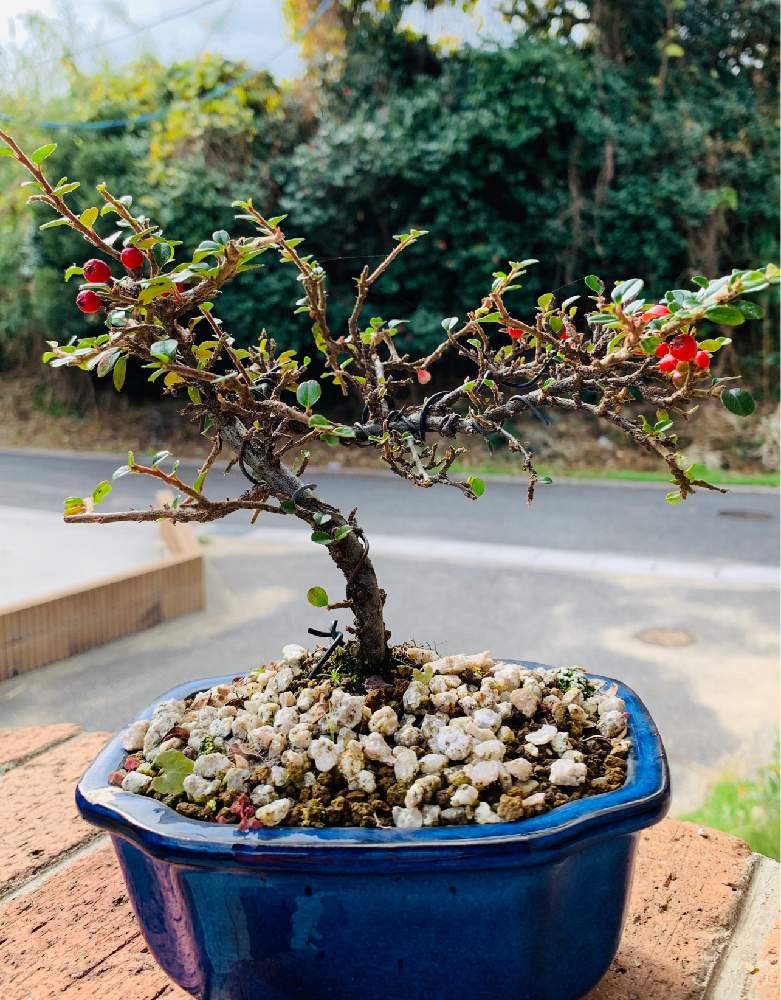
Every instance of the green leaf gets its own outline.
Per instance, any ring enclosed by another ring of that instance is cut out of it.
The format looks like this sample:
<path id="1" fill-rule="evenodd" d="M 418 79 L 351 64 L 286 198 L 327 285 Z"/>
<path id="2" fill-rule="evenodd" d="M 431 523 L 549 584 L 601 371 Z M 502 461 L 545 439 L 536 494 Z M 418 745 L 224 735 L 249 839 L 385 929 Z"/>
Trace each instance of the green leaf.
<path id="1" fill-rule="evenodd" d="M 705 311 L 705 317 L 715 323 L 722 325 L 736 326 L 741 324 L 745 321 L 745 317 L 742 311 L 734 306 L 730 305 L 718 305 L 710 308 Z"/>
<path id="2" fill-rule="evenodd" d="M 330 603 L 327 592 L 321 586 L 316 586 L 309 589 L 307 593 L 307 599 L 309 603 L 318 608 L 326 607 Z"/>
<path id="3" fill-rule="evenodd" d="M 499 312 L 492 312 L 485 316 L 478 319 L 479 323 L 498 323 L 502 322 L 501 316 Z"/>
<path id="4" fill-rule="evenodd" d="M 287 499 L 280 502 L 280 509 L 286 514 L 294 514 L 296 510 L 296 504 L 291 500 Z"/>
<path id="5" fill-rule="evenodd" d="M 174 338 L 170 338 L 154 342 L 150 349 L 150 353 L 155 357 L 168 361 L 172 360 L 175 356 L 177 348 L 177 342 Z"/>
<path id="6" fill-rule="evenodd" d="M 37 166 L 54 153 L 57 147 L 57 143 L 50 143 L 39 147 L 31 153 L 30 160 Z"/>
<path id="7" fill-rule="evenodd" d="M 335 529 L 332 537 L 334 542 L 340 542 L 352 532 L 352 528 L 348 525 L 341 525 Z"/>
<path id="8" fill-rule="evenodd" d="M 312 414 L 309 419 L 308 426 L 313 428 L 320 427 L 331 427 L 331 421 L 322 415 L 320 414 Z"/>
<path id="9" fill-rule="evenodd" d="M 58 218 L 50 221 L 39 226 L 39 230 L 45 230 L 67 225 L 69 224 L 67 220 L 62 218 Z"/>
<path id="10" fill-rule="evenodd" d="M 743 388 L 734 387 L 723 390 L 720 397 L 722 402 L 726 409 L 735 415 L 743 417 L 747 416 L 754 412 L 755 408 L 755 403 L 751 394 Z"/>
<path id="11" fill-rule="evenodd" d="M 683 498 L 679 490 L 667 492 L 665 499 L 668 504 L 672 505 L 676 505 L 682 502 Z"/>
<path id="12" fill-rule="evenodd" d="M 310 380 L 300 384 L 296 391 L 296 398 L 300 405 L 308 409 L 315 405 L 320 398 L 321 394 L 321 385 L 315 380 Z"/>
<path id="13" fill-rule="evenodd" d="M 473 495 L 477 498 L 481 497 L 485 491 L 485 484 L 483 480 L 477 477 L 470 475 L 467 479 L 467 483 Z"/>
<path id="14" fill-rule="evenodd" d="M 198 405 L 202 404 L 202 399 L 199 391 L 197 387 L 193 386 L 187 386 L 187 393 L 190 400 L 193 404 Z"/>
<path id="15" fill-rule="evenodd" d="M 330 545 L 334 540 L 331 535 L 324 531 L 316 530 L 311 534 L 311 540 L 316 543 L 326 545 Z"/>
<path id="16" fill-rule="evenodd" d="M 331 514 L 321 513 L 318 512 L 313 515 L 313 519 L 318 527 L 322 527 L 332 520 Z"/>
<path id="17" fill-rule="evenodd" d="M 173 256 L 173 249 L 167 242 L 158 242 L 151 248 L 152 255 L 158 265 L 162 266 L 169 262 Z"/>
<path id="18" fill-rule="evenodd" d="M 97 485 L 93 491 L 92 496 L 92 500 L 96 505 L 101 503 L 112 490 L 110 482 L 106 480 Z"/>
<path id="19" fill-rule="evenodd" d="M 129 465 L 124 465 L 117 468 L 112 475 L 112 480 L 116 480 L 121 478 L 131 473 L 133 471 Z"/>
<path id="20" fill-rule="evenodd" d="M 709 353 L 714 353 L 722 347 L 732 343 L 731 338 L 723 337 L 718 337 L 720 338 L 709 339 L 699 342 L 698 348 Z"/>
<path id="21" fill-rule="evenodd" d="M 671 42 L 666 45 L 664 50 L 667 56 L 671 58 L 680 58 L 684 56 L 685 52 L 684 48 L 679 44 L 675 42 Z"/>
<path id="22" fill-rule="evenodd" d="M 218 230 L 212 234 L 212 238 L 216 243 L 221 244 L 225 244 L 229 242 L 230 236 L 228 232 L 224 230 Z"/>
<path id="23" fill-rule="evenodd" d="M 156 453 L 152 456 L 151 463 L 153 467 L 157 467 L 160 463 L 169 457 L 171 453 L 166 450 L 161 450 Z"/>
<path id="24" fill-rule="evenodd" d="M 99 209 L 96 207 L 90 207 L 82 212 L 78 220 L 86 227 L 91 230 L 93 227 L 99 215 Z"/>
<path id="25" fill-rule="evenodd" d="M 60 184 L 54 189 L 53 194 L 62 197 L 72 192 L 80 187 L 80 182 L 72 182 L 70 183 L 64 183 Z"/>
<path id="26" fill-rule="evenodd" d="M 553 480 L 550 476 L 546 475 L 542 475 L 538 477 L 537 482 L 538 485 L 549 485 L 553 484 Z"/>
<path id="27" fill-rule="evenodd" d="M 64 273 L 64 281 L 67 282 L 74 276 L 78 275 L 83 276 L 83 267 L 73 264 L 66 269 Z"/>
<path id="28" fill-rule="evenodd" d="M 658 336 L 649 336 L 641 339 L 640 346 L 643 351 L 646 355 L 654 355 L 656 347 L 662 342 L 662 338 Z"/>
<path id="29" fill-rule="evenodd" d="M 550 329 L 556 334 L 560 333 L 563 328 L 563 321 L 560 316 L 551 316 L 548 322 Z"/>
<path id="30" fill-rule="evenodd" d="M 98 377 L 103 377 L 111 371 L 120 355 L 119 350 L 110 350 L 102 353 L 99 357 L 96 368 Z"/>
<path id="31" fill-rule="evenodd" d="M 598 294 L 603 293 L 605 286 L 603 281 L 597 276 L 589 273 L 584 280 L 587 286 L 593 291 Z"/>
<path id="32" fill-rule="evenodd" d="M 157 755 L 154 761 L 154 766 L 162 772 L 152 780 L 151 786 L 154 791 L 164 795 L 175 795 L 183 793 L 183 781 L 193 770 L 195 763 L 178 750 L 167 750 Z"/>
<path id="33" fill-rule="evenodd" d="M 67 516 L 86 512 L 86 505 L 84 502 L 83 498 L 71 496 L 64 499 L 64 514 Z"/>
<path id="34" fill-rule="evenodd" d="M 763 318 L 764 314 L 764 310 L 762 306 L 750 300 L 739 299 L 733 301 L 732 305 L 740 310 L 746 319 L 750 319 L 757 320 Z"/>
<path id="35" fill-rule="evenodd" d="M 622 304 L 627 304 L 637 297 L 642 290 L 644 284 L 642 280 L 636 278 L 624 281 L 616 284 L 611 294 L 611 298 L 614 302 Z"/>
<path id="36" fill-rule="evenodd" d="M 442 328 L 449 332 L 457 326 L 459 321 L 458 317 L 450 317 L 441 321 Z"/>
<path id="37" fill-rule="evenodd" d="M 548 292 L 543 294 L 538 297 L 537 303 L 541 310 L 546 310 L 553 300 L 554 296 L 552 292 Z"/>

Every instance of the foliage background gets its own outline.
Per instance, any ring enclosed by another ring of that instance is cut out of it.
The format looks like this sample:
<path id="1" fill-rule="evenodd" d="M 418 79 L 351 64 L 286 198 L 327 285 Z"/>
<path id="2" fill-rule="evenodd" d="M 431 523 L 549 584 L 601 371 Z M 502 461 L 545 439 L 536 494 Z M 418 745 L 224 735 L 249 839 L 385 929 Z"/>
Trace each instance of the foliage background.
<path id="1" fill-rule="evenodd" d="M 478 301 L 495 267 L 510 258 L 537 257 L 542 262 L 521 294 L 530 305 L 541 291 L 564 286 L 573 295 L 587 272 L 618 278 L 640 275 L 659 293 L 700 273 L 712 274 L 778 257 L 777 129 L 776 106 L 779 60 L 775 4 L 767 0 L 654 0 L 632 5 L 613 0 L 507 0 L 505 12 L 513 31 L 509 45 L 488 47 L 435 45 L 403 27 L 404 1 L 340 0 L 305 39 L 306 75 L 285 85 L 262 72 L 213 98 L 204 99 L 214 88 L 246 76 L 247 68 L 212 54 L 169 67 L 151 59 L 85 76 L 65 59 L 69 90 L 46 100 L 16 91 L 3 103 L 17 116 L 94 122 L 169 109 L 161 120 L 90 131 L 51 132 L 25 123 L 12 128 L 24 144 L 56 139 L 60 147 L 49 163 L 83 182 L 75 202 L 86 208 L 91 186 L 104 179 L 119 194 L 131 192 L 153 218 L 190 247 L 219 227 L 239 232 L 229 202 L 249 194 L 269 214 L 289 213 L 289 232 L 307 237 L 306 248 L 328 262 L 335 322 L 347 314 L 353 280 L 364 258 L 384 254 L 393 233 L 416 227 L 431 231 L 381 282 L 371 304 L 376 313 L 408 319 L 406 348 L 426 350 L 439 338 L 442 317 L 462 313 Z M 0 164 L 1 205 L 0 369 L 12 369 L 37 354 L 47 336 L 79 333 L 84 321 L 72 306 L 75 287 L 63 284 L 63 268 L 88 256 L 82 241 L 63 229 L 38 233 L 45 216 L 25 209 L 13 164 Z M 293 347 L 307 342 L 305 318 L 291 316 L 297 292 L 291 272 L 270 268 L 245 276 L 224 293 L 219 311 L 238 340 L 254 339 L 262 326 Z M 778 335 L 773 308 L 740 348 L 738 363 L 760 394 L 775 399 Z M 316 6 L 312 0 L 285 0 L 291 25 L 300 27 Z M 718 363 L 734 367 L 738 357 L 726 350 Z"/>

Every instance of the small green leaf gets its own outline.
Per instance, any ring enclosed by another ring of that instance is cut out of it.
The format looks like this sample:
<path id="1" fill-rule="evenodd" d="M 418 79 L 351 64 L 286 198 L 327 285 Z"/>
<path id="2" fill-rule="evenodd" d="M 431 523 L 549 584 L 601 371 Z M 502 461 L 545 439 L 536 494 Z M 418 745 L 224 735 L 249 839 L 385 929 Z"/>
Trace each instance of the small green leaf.
<path id="1" fill-rule="evenodd" d="M 553 483 L 553 479 L 547 475 L 540 475 L 537 480 L 537 485 L 550 485 Z"/>
<path id="2" fill-rule="evenodd" d="M 556 334 L 560 333 L 563 328 L 563 321 L 560 316 L 556 316 L 554 315 L 548 320 L 548 324 L 551 330 Z"/>
<path id="3" fill-rule="evenodd" d="M 721 305 L 711 307 L 705 311 L 705 317 L 715 323 L 722 325 L 736 326 L 741 324 L 745 321 L 745 317 L 742 311 L 734 306 L 730 305 Z"/>
<path id="4" fill-rule="evenodd" d="M 611 294 L 611 298 L 614 302 L 622 304 L 627 304 L 637 297 L 642 289 L 644 284 L 641 279 L 630 279 L 616 284 Z"/>
<path id="5" fill-rule="evenodd" d="M 177 342 L 174 338 L 170 338 L 154 342 L 150 349 L 150 353 L 155 357 L 168 361 L 172 360 L 175 356 L 177 348 Z"/>
<path id="6" fill-rule="evenodd" d="M 727 345 L 732 342 L 731 338 L 723 337 L 718 337 L 720 338 L 708 339 L 698 343 L 698 348 L 709 353 L 714 353 L 722 347 Z"/>
<path id="7" fill-rule="evenodd" d="M 341 525 L 334 530 L 332 537 L 334 542 L 340 542 L 352 532 L 352 528 L 348 525 Z"/>
<path id="8" fill-rule="evenodd" d="M 63 218 L 59 218 L 50 221 L 39 226 L 40 231 L 46 230 L 59 227 L 61 226 L 65 226 L 69 224 L 67 220 Z"/>
<path id="9" fill-rule="evenodd" d="M 326 545 L 330 545 L 334 540 L 331 535 L 324 531 L 316 530 L 311 534 L 311 540 L 316 543 Z"/>
<path id="10" fill-rule="evenodd" d="M 315 405 L 320 398 L 321 394 L 321 388 L 319 383 L 315 380 L 310 380 L 300 384 L 296 391 L 296 398 L 300 405 L 308 409 Z"/>
<path id="11" fill-rule="evenodd" d="M 30 160 L 37 166 L 54 153 L 57 147 L 57 143 L 50 143 L 39 147 L 31 153 Z"/>
<path id="12" fill-rule="evenodd" d="M 658 336 L 649 336 L 641 339 L 640 346 L 645 355 L 654 355 L 656 347 L 662 342 L 662 338 Z"/>
<path id="13" fill-rule="evenodd" d="M 326 607 L 330 603 L 327 592 L 321 586 L 316 586 L 309 589 L 307 593 L 308 602 L 314 606 L 319 608 Z"/>
<path id="14" fill-rule="evenodd" d="M 77 514 L 84 513 L 87 509 L 83 499 L 84 498 L 71 496 L 64 499 L 64 514 L 67 516 Z"/>
<path id="15" fill-rule="evenodd" d="M 470 475 L 467 479 L 467 483 L 473 495 L 477 498 L 481 497 L 485 491 L 485 484 L 483 480 L 477 477 Z"/>
<path id="16" fill-rule="evenodd" d="M 121 391 L 125 381 L 127 362 L 127 355 L 121 355 L 114 365 L 112 375 L 114 387 L 117 391 Z"/>
<path id="17" fill-rule="evenodd" d="M 91 230 L 93 227 L 99 215 L 99 209 L 96 207 L 90 207 L 82 212 L 78 220 L 86 227 Z"/>
<path id="18" fill-rule="evenodd" d="M 110 482 L 106 480 L 97 485 L 92 493 L 92 500 L 96 505 L 101 503 L 112 490 Z"/>
<path id="19" fill-rule="evenodd" d="M 157 467 L 161 462 L 170 457 L 170 452 L 166 450 L 161 450 L 153 455 L 151 461 L 152 467 Z"/>
<path id="20" fill-rule="evenodd" d="M 291 500 L 286 499 L 280 502 L 280 509 L 286 514 L 294 514 L 296 510 L 296 504 Z"/>
<path id="21" fill-rule="evenodd" d="M 537 298 L 537 303 L 541 310 L 546 310 L 553 300 L 554 296 L 552 292 L 548 292 L 541 295 Z"/>
<path id="22" fill-rule="evenodd" d="M 202 404 L 202 399 L 199 391 L 197 387 L 193 386 L 187 386 L 187 393 L 190 400 L 193 404 L 198 405 Z"/>
<path id="23" fill-rule="evenodd" d="M 64 273 L 64 281 L 67 282 L 74 276 L 78 275 L 83 277 L 83 267 L 73 264 L 66 269 Z"/>
<path id="24" fill-rule="evenodd" d="M 167 750 L 157 755 L 154 761 L 154 766 L 162 772 L 152 780 L 151 786 L 154 791 L 164 795 L 175 795 L 183 793 L 183 783 L 186 776 L 192 773 L 195 763 L 178 750 Z"/>
<path id="25" fill-rule="evenodd" d="M 683 498 L 679 490 L 667 492 L 665 499 L 668 504 L 672 505 L 676 505 L 682 502 Z"/>
<path id="26" fill-rule="evenodd" d="M 112 480 L 116 480 L 125 476 L 131 473 L 133 471 L 129 465 L 124 465 L 117 468 L 112 475 Z"/>
<path id="27" fill-rule="evenodd" d="M 725 408 L 732 413 L 738 416 L 744 417 L 749 415 L 755 411 L 755 403 L 751 394 L 743 388 L 734 387 L 723 390 L 720 397 Z"/>
<path id="28" fill-rule="evenodd" d="M 459 320 L 457 316 L 453 316 L 445 319 L 441 321 L 442 328 L 449 332 L 455 328 L 458 324 Z"/>
<path id="29" fill-rule="evenodd" d="M 593 291 L 598 294 L 603 294 L 605 286 L 603 281 L 596 275 L 591 274 L 586 276 L 584 280 L 587 286 Z"/>
<path id="30" fill-rule="evenodd" d="M 764 310 L 762 306 L 750 300 L 739 299 L 733 301 L 732 305 L 740 310 L 746 319 L 757 320 L 763 318 L 764 314 Z"/>

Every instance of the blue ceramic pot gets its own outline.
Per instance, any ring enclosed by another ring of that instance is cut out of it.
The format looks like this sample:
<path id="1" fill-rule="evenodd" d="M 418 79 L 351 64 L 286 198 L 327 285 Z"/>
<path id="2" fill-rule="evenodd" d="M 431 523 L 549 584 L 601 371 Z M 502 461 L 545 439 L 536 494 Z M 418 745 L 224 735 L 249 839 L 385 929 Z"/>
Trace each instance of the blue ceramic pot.
<path id="1" fill-rule="evenodd" d="M 238 832 L 235 827 L 188 819 L 155 801 L 108 785 L 108 776 L 125 756 L 116 738 L 101 753 L 78 785 L 76 800 L 83 818 L 111 834 L 141 928 L 155 959 L 176 983 L 202 1000 L 387 1000 L 396 997 L 460 1000 L 576 1000 L 604 974 L 618 947 L 631 880 L 638 831 L 664 817 L 670 800 L 667 762 L 657 730 L 637 694 L 619 683 L 619 694 L 626 702 L 633 748 L 623 788 L 566 804 L 546 814 L 514 823 L 417 829 L 287 828 Z M 232 678 L 214 678 L 181 685 L 159 699 L 182 698 Z"/>

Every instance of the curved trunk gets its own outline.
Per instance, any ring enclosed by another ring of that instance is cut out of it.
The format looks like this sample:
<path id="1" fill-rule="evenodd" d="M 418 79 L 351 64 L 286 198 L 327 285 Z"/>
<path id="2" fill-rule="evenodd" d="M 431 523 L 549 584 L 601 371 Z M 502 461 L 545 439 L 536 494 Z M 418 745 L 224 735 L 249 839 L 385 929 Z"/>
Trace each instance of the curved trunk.
<path id="1" fill-rule="evenodd" d="M 359 645 L 361 661 L 369 671 L 381 669 L 388 659 L 388 633 L 385 627 L 383 612 L 386 594 L 379 586 L 363 532 L 352 514 L 348 519 L 336 508 L 320 499 L 313 493 L 301 495 L 305 484 L 276 460 L 269 460 L 260 449 L 249 441 L 245 446 L 246 430 L 237 422 L 221 423 L 220 434 L 242 457 L 243 463 L 261 489 L 280 500 L 294 501 L 296 505 L 295 515 L 304 521 L 313 529 L 319 529 L 314 515 L 328 514 L 330 518 L 325 528 L 330 532 L 341 526 L 348 526 L 353 530 L 340 541 L 324 546 L 346 579 L 346 601 L 355 615 L 354 632 Z"/>

